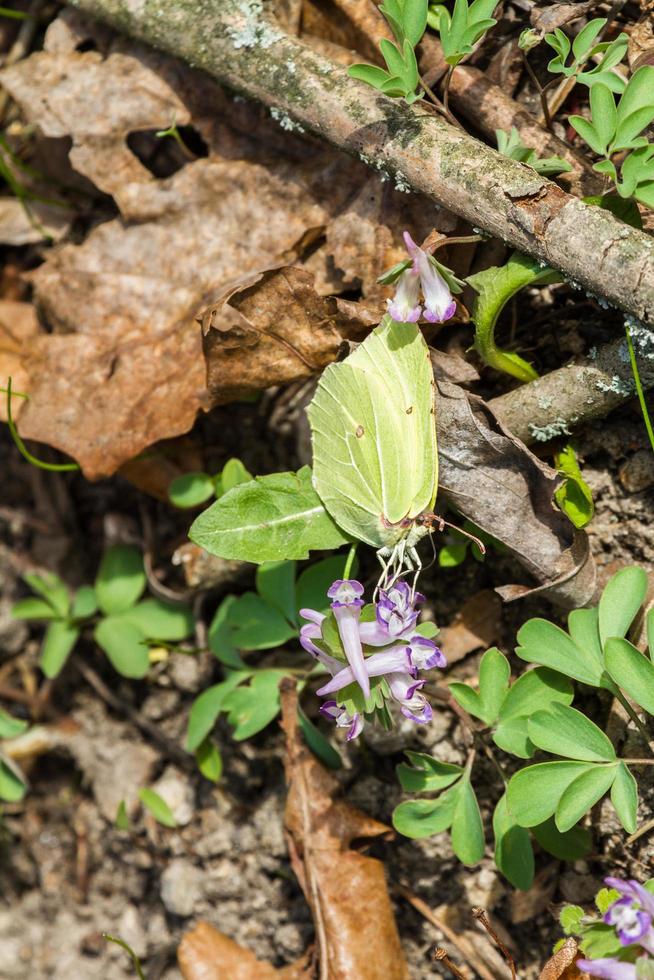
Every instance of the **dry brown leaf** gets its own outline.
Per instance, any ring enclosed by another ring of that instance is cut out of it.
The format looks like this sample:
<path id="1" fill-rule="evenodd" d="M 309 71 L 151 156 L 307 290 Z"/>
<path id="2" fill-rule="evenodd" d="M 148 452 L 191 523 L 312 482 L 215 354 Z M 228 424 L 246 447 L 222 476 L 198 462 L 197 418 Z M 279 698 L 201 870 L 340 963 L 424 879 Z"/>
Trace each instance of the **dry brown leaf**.
<path id="1" fill-rule="evenodd" d="M 632 73 L 644 65 L 654 65 L 654 24 L 652 10 L 641 16 L 630 33 L 628 47 L 628 62 Z"/>
<path id="2" fill-rule="evenodd" d="M 184 935 L 178 949 L 178 961 L 183 980 L 274 980 L 309 980 L 310 973 L 306 958 L 283 968 L 277 969 L 270 964 L 256 958 L 254 954 L 235 942 L 208 923 L 202 921 Z"/>
<path id="3" fill-rule="evenodd" d="M 470 653 L 482 647 L 489 647 L 496 643 L 500 634 L 501 624 L 501 598 L 491 589 L 478 592 L 464 603 L 451 624 L 440 630 L 438 641 L 445 653 L 449 665 L 457 662 Z"/>
<path id="4" fill-rule="evenodd" d="M 25 367 L 25 359 L 27 351 L 41 332 L 35 309 L 32 304 L 9 300 L 0 300 L 0 387 L 6 387 L 8 378 L 12 378 L 12 387 L 15 392 L 29 393 L 31 385 L 29 375 Z M 12 401 L 12 416 L 17 420 L 25 405 L 25 400 L 16 396 Z M 0 394 L 0 421 L 6 421 L 6 397 Z"/>
<path id="5" fill-rule="evenodd" d="M 525 891 L 516 890 L 511 893 L 509 901 L 510 907 L 510 921 L 514 924 L 518 924 L 532 920 L 544 912 L 550 904 L 556 891 L 560 876 L 558 864 L 552 863 L 541 869 L 536 875 L 531 887 Z"/>
<path id="6" fill-rule="evenodd" d="M 69 228 L 72 212 L 65 208 L 33 201 L 24 204 L 16 198 L 0 198 L 0 242 L 7 245 L 18 246 L 44 241 L 48 239 L 59 241 Z"/>
<path id="7" fill-rule="evenodd" d="M 597 5 L 597 0 L 585 0 L 585 2 L 566 3 L 558 2 L 552 3 L 544 9 L 533 8 L 530 15 L 531 26 L 542 35 L 546 33 L 562 27 L 584 15 Z"/>
<path id="8" fill-rule="evenodd" d="M 316 759 L 299 736 L 297 724 L 297 696 L 293 682 L 284 681 L 282 685 L 282 723 L 286 738 L 286 776 L 289 785 L 285 819 L 292 865 L 312 912 L 321 961 L 321 975 L 330 980 L 408 980 L 408 968 L 403 954 L 386 883 L 383 865 L 378 861 L 349 849 L 354 839 L 378 836 L 388 832 L 388 828 L 345 803 L 334 799 L 339 783 Z"/>
<path id="9" fill-rule="evenodd" d="M 203 319 L 204 351 L 207 367 L 207 385 L 212 405 L 231 401 L 249 392 L 273 385 L 288 383 L 316 374 L 336 357 L 343 339 L 334 324 L 337 314 L 336 301 L 318 295 L 313 284 L 313 276 L 301 269 L 285 266 L 252 275 L 244 284 L 230 287 L 205 312 Z"/>
<path id="10" fill-rule="evenodd" d="M 579 970 L 575 964 L 575 960 L 580 956 L 576 941 L 573 937 L 568 937 L 561 946 L 546 963 L 539 975 L 538 980 L 588 980 L 589 974 Z"/>
<path id="11" fill-rule="evenodd" d="M 356 49 L 365 59 L 383 65 L 379 49 L 379 42 L 382 38 L 393 39 L 393 35 L 372 0 L 305 0 L 302 19 L 303 41 L 305 33 L 322 38 L 345 49 Z"/>

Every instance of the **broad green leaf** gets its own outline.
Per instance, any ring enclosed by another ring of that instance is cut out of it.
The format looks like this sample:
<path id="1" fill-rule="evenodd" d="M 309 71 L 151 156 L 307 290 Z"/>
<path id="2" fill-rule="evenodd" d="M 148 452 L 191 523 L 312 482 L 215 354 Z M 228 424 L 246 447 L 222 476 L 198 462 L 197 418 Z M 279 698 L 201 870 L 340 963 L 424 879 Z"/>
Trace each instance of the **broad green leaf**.
<path id="1" fill-rule="evenodd" d="M 577 35 L 574 39 L 572 45 L 572 52 L 574 57 L 577 61 L 581 61 L 590 51 L 596 38 L 607 22 L 606 18 L 597 18 L 588 22 Z"/>
<path id="2" fill-rule="evenodd" d="M 406 66 L 403 76 L 408 91 L 413 91 L 419 85 L 419 71 L 416 56 L 413 48 L 409 41 L 405 39 L 403 50 L 404 61 Z"/>
<path id="3" fill-rule="evenodd" d="M 615 778 L 618 767 L 618 763 L 611 765 L 592 765 L 584 772 L 579 775 L 569 784 L 560 797 L 555 813 L 555 821 L 558 828 L 562 833 L 572 828 L 610 788 Z"/>
<path id="4" fill-rule="evenodd" d="M 88 584 L 79 588 L 74 597 L 70 613 L 72 619 L 87 619 L 94 615 L 98 610 L 98 603 L 94 588 Z"/>
<path id="5" fill-rule="evenodd" d="M 496 648 L 491 648 L 484 653 L 480 663 L 479 674 L 479 692 L 483 713 L 482 718 L 489 725 L 495 722 L 499 714 L 500 708 L 509 688 L 510 672 L 510 666 L 506 657 Z"/>
<path id="6" fill-rule="evenodd" d="M 597 892 L 594 899 L 595 905 L 600 914 L 604 915 L 611 904 L 620 898 L 620 893 L 615 889 L 608 887 L 604 887 Z"/>
<path id="7" fill-rule="evenodd" d="M 67 588 L 61 579 L 54 573 L 39 574 L 35 573 L 26 573 L 23 578 L 33 591 L 44 598 L 55 611 L 62 617 L 67 616 L 70 606 L 70 599 Z"/>
<path id="8" fill-rule="evenodd" d="M 600 152 L 605 153 L 606 149 L 612 141 L 616 131 L 618 115 L 614 95 L 606 85 L 600 83 L 593 85 L 590 91 L 590 104 L 593 127 L 602 148 Z"/>
<path id="9" fill-rule="evenodd" d="M 0 709 L 0 739 L 13 738 L 23 733 L 28 727 L 28 722 L 21 719 L 15 718 L 4 710 Z"/>
<path id="10" fill-rule="evenodd" d="M 574 905 L 564 905 L 559 914 L 559 921 L 563 930 L 566 935 L 577 935 L 582 927 L 582 920 L 585 914 L 582 907 Z"/>
<path id="11" fill-rule="evenodd" d="M 521 659 L 548 667 L 558 672 L 592 686 L 607 686 L 603 661 L 597 659 L 594 651 L 588 648 L 579 648 L 565 631 L 547 620 L 535 618 L 526 622 L 517 634 L 518 647 L 515 652 Z"/>
<path id="12" fill-rule="evenodd" d="M 235 595 L 229 595 L 220 604 L 208 629 L 208 647 L 220 661 L 226 666 L 237 670 L 247 666 L 231 640 L 231 628 L 229 624 L 230 611 L 237 599 Z"/>
<path id="13" fill-rule="evenodd" d="M 565 833 L 561 833 L 556 826 L 554 818 L 550 816 L 548 820 L 531 828 L 535 838 L 544 850 L 561 860 L 574 861 L 586 856 L 591 850 L 593 843 L 592 834 L 587 828 L 575 827 Z"/>
<path id="14" fill-rule="evenodd" d="M 590 768 L 592 764 L 567 760 L 553 762 L 541 763 L 523 768 L 512 777 L 508 785 L 507 800 L 510 810 L 518 824 L 525 827 L 531 827 L 541 824 L 554 814 L 559 800 L 563 793 L 571 782 Z"/>
<path id="15" fill-rule="evenodd" d="M 296 602 L 298 610 L 304 608 L 309 608 L 323 613 L 329 608 L 331 600 L 327 596 L 327 592 L 332 583 L 343 576 L 345 557 L 340 554 L 314 563 L 302 571 L 297 580 L 296 587 Z M 352 577 L 356 577 L 358 565 L 356 558 L 352 568 Z"/>
<path id="16" fill-rule="evenodd" d="M 295 593 L 295 563 L 291 561 L 278 561 L 259 565 L 256 571 L 256 587 L 259 594 L 269 604 L 282 613 L 289 622 L 295 623 L 297 618 L 297 609 Z"/>
<path id="17" fill-rule="evenodd" d="M 123 676 L 136 679 L 140 679 L 146 675 L 150 666 L 148 649 L 144 635 L 138 627 L 127 621 L 121 616 L 108 616 L 100 621 L 95 628 L 93 637 L 106 654 L 115 670 Z"/>
<path id="18" fill-rule="evenodd" d="M 213 555 L 258 563 L 283 559 L 306 559 L 312 549 L 330 550 L 338 548 L 348 540 L 331 519 L 313 488 L 311 481 L 311 468 L 304 467 L 296 473 L 290 472 L 261 477 L 232 489 L 198 517 L 189 531 L 190 539 Z"/>
<path id="19" fill-rule="evenodd" d="M 11 613 L 14 618 L 29 620 L 47 620 L 60 619 L 61 615 L 55 610 L 51 604 L 44 599 L 33 597 L 27 597 L 27 598 L 19 600 L 13 605 Z"/>
<path id="20" fill-rule="evenodd" d="M 201 773 L 207 779 L 215 783 L 218 782 L 222 774 L 223 765 L 221 756 L 216 746 L 209 738 L 205 738 L 198 747 L 195 752 L 195 758 Z"/>
<path id="21" fill-rule="evenodd" d="M 414 839 L 419 839 L 431 836 L 448 830 L 452 823 L 458 796 L 458 784 L 443 792 L 436 800 L 411 800 L 400 803 L 393 812 L 392 820 L 394 828 L 402 835 Z"/>
<path id="22" fill-rule="evenodd" d="M 53 678 L 58 675 L 73 649 L 80 634 L 79 629 L 62 620 L 58 620 L 50 624 L 46 631 L 40 653 L 40 666 L 46 677 Z"/>
<path id="23" fill-rule="evenodd" d="M 168 488 L 168 495 L 171 502 L 178 508 L 191 508 L 196 507 L 208 500 L 214 495 L 215 487 L 213 478 L 207 473 L 198 471 L 184 474 L 172 480 Z"/>
<path id="24" fill-rule="evenodd" d="M 446 545 L 439 550 L 438 559 L 438 563 L 440 567 L 458 567 L 465 559 L 468 548 L 467 542 L 453 542 L 452 544 Z"/>
<path id="25" fill-rule="evenodd" d="M 621 121 L 617 127 L 611 150 L 615 152 L 625 148 L 629 148 L 629 144 L 645 130 L 650 124 L 654 118 L 654 97 L 652 103 L 632 113 Z"/>
<path id="26" fill-rule="evenodd" d="M 530 740 L 541 749 L 566 758 L 591 762 L 613 761 L 616 757 L 614 747 L 605 733 L 581 712 L 567 705 L 554 702 L 546 710 L 538 711 L 528 720 L 528 732 Z"/>
<path id="27" fill-rule="evenodd" d="M 483 720 L 483 707 L 481 699 L 478 693 L 468 684 L 457 682 L 450 682 L 449 689 L 452 695 L 457 702 L 463 709 L 474 717 Z"/>
<path id="28" fill-rule="evenodd" d="M 170 828 L 174 828 L 177 826 L 176 821 L 168 805 L 162 797 L 155 791 L 149 788 L 144 788 L 139 791 L 138 795 L 142 804 L 152 815 L 158 823 Z"/>
<path id="29" fill-rule="evenodd" d="M 536 748 L 528 736 L 528 721 L 530 716 L 554 702 L 570 705 L 574 695 L 572 683 L 564 675 L 544 667 L 538 667 L 524 673 L 511 687 L 501 706 L 498 724 L 493 735 L 493 740 L 503 750 L 521 758 L 530 758 L 534 753 Z"/>
<path id="30" fill-rule="evenodd" d="M 231 458 L 225 463 L 220 477 L 222 493 L 225 493 L 237 486 L 250 482 L 253 478 L 239 458 Z"/>
<path id="31" fill-rule="evenodd" d="M 511 884 L 518 889 L 527 890 L 532 886 L 534 875 L 534 856 L 529 833 L 526 829 L 516 824 L 508 808 L 505 792 L 496 805 L 493 817 L 493 828 L 495 839 L 495 862 L 498 868 Z"/>
<path id="32" fill-rule="evenodd" d="M 414 48 L 421 39 L 426 29 L 428 5 L 428 0 L 406 0 L 403 6 L 402 17 L 402 24 L 405 37 Z"/>
<path id="33" fill-rule="evenodd" d="M 631 77 L 621 98 L 618 109 L 618 118 L 621 123 L 635 112 L 645 107 L 651 106 L 654 101 L 652 93 L 654 92 L 654 67 L 647 65 L 638 68 Z"/>
<path id="34" fill-rule="evenodd" d="M 568 631 L 574 643 L 579 649 L 590 652 L 595 662 L 599 664 L 603 662 L 603 652 L 599 636 L 599 613 L 597 607 L 574 610 L 568 615 Z"/>
<path id="35" fill-rule="evenodd" d="M 95 590 L 100 609 L 107 615 L 126 611 L 138 601 L 146 585 L 146 578 L 142 556 L 139 550 L 130 546 L 116 546 L 107 550 L 102 559 L 95 583 Z"/>
<path id="36" fill-rule="evenodd" d="M 461 766 L 442 762 L 427 754 L 407 750 L 405 753 L 412 765 L 401 763 L 395 768 L 401 785 L 405 792 L 435 792 L 447 788 L 463 774 L 464 770 Z"/>
<path id="37" fill-rule="evenodd" d="M 634 833 L 637 827 L 638 791 L 636 780 L 624 762 L 620 762 L 614 781 L 611 788 L 611 800 L 615 810 L 626 832 L 630 834 Z"/>
<path id="38" fill-rule="evenodd" d="M 569 444 L 555 454 L 555 466 L 565 477 L 565 481 L 555 492 L 554 496 L 557 504 L 575 526 L 580 529 L 586 526 L 592 519 L 594 515 L 594 506 L 591 488 L 584 480 L 573 448 Z"/>
<path id="39" fill-rule="evenodd" d="M 608 637 L 624 637 L 645 598 L 648 583 L 646 571 L 638 566 L 631 566 L 622 569 L 610 578 L 599 601 L 599 626 L 600 638 L 603 646 Z"/>
<path id="40" fill-rule="evenodd" d="M 284 674 L 283 670 L 260 670 L 252 676 L 250 682 L 231 691 L 225 699 L 223 707 L 228 714 L 228 722 L 234 727 L 233 738 L 238 741 L 248 738 L 265 728 L 277 715 L 280 707 L 279 692 L 279 684 Z"/>
<path id="41" fill-rule="evenodd" d="M 614 926 L 601 922 L 597 922 L 585 927 L 580 943 L 580 949 L 585 956 L 594 959 L 616 956 L 623 948 Z"/>
<path id="42" fill-rule="evenodd" d="M 605 644 L 605 656 L 606 668 L 616 684 L 620 687 L 639 705 L 647 711 L 650 715 L 654 715 L 654 664 L 650 660 L 628 641 L 620 637 L 614 637 L 607 640 Z"/>
<path id="43" fill-rule="evenodd" d="M 300 707 L 298 707 L 298 720 L 305 742 L 318 759 L 329 768 L 335 770 L 341 768 L 343 764 L 340 755 L 323 734 L 311 721 Z"/>
<path id="44" fill-rule="evenodd" d="M 403 77 L 406 68 L 402 54 L 396 45 L 387 39 L 380 40 L 380 48 L 388 69 L 391 76 L 396 76 Z"/>
<path id="45" fill-rule="evenodd" d="M 235 687 L 250 676 L 247 672 L 239 671 L 231 674 L 223 681 L 206 689 L 196 698 L 191 707 L 189 715 L 185 747 L 187 751 L 194 752 L 211 732 L 221 711 L 226 697 Z"/>
<path id="46" fill-rule="evenodd" d="M 456 786 L 457 791 L 451 831 L 451 839 L 454 852 L 461 862 L 467 865 L 474 865 L 482 859 L 485 849 L 485 844 L 483 826 L 476 795 L 470 783 L 470 775 L 467 771 Z"/>
<path id="47" fill-rule="evenodd" d="M 173 642 L 182 640 L 192 634 L 194 629 L 194 619 L 192 611 L 187 605 L 168 603 L 155 598 L 149 598 L 142 601 L 124 613 L 120 614 L 120 619 L 133 625 L 148 639 Z"/>
<path id="48" fill-rule="evenodd" d="M 297 634 L 296 630 L 277 609 L 254 592 L 246 592 L 230 605 L 227 621 L 230 628 L 230 640 L 238 649 L 245 650 L 267 649 L 279 646 Z"/>
<path id="49" fill-rule="evenodd" d="M 600 155 L 605 155 L 607 148 L 606 144 L 591 122 L 583 117 L 578 115 L 571 115 L 569 118 L 569 123 L 581 137 L 594 151 Z"/>
<path id="50" fill-rule="evenodd" d="M 11 803 L 20 801 L 24 796 L 26 789 L 26 783 L 21 777 L 18 770 L 7 760 L 0 757 L 0 799 Z"/>
<path id="51" fill-rule="evenodd" d="M 534 381 L 538 376 L 534 368 L 516 354 L 499 349 L 495 341 L 495 329 L 500 314 L 510 299 L 527 286 L 561 281 L 561 274 L 548 267 L 543 268 L 539 262 L 515 251 L 504 266 L 493 267 L 467 277 L 467 282 L 477 291 L 472 312 L 472 319 L 475 325 L 474 347 L 484 362 L 491 367 L 509 374 L 523 382 Z"/>
<path id="52" fill-rule="evenodd" d="M 379 67 L 365 64 L 357 64 L 349 66 L 347 73 L 350 77 L 362 81 L 379 90 L 388 79 L 390 77 L 387 71 Z"/>

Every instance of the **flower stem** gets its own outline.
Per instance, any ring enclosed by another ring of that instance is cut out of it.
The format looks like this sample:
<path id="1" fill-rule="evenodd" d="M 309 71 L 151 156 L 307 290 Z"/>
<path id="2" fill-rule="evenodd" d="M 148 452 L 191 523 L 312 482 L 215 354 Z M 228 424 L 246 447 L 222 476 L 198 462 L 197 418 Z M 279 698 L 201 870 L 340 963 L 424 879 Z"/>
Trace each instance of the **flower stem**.
<path id="1" fill-rule="evenodd" d="M 642 414 L 652 450 L 654 453 L 654 433 L 645 398 L 632 339 L 629 322 L 625 321 L 625 329 L 627 342 L 632 371 Z"/>
<path id="2" fill-rule="evenodd" d="M 356 542 L 351 545 L 348 553 L 343 573 L 343 579 L 345 580 L 349 579 L 357 549 L 357 544 Z"/>

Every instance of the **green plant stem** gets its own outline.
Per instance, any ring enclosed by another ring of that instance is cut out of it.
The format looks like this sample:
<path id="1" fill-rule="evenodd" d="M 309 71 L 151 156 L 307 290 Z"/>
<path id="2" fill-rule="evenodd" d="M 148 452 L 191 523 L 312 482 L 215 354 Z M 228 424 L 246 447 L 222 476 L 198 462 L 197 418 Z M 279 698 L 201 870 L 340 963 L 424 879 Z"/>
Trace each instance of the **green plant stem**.
<path id="1" fill-rule="evenodd" d="M 349 549 L 343 573 L 343 579 L 347 580 L 350 575 L 357 549 L 357 543 L 353 543 Z"/>
<path id="2" fill-rule="evenodd" d="M 528 74 L 538 93 L 547 129 L 553 134 L 553 128 L 552 121 L 546 94 L 546 89 L 552 85 L 551 80 L 544 88 L 541 84 L 533 69 L 525 52 L 522 50 L 522 57 L 524 66 Z"/>
<path id="3" fill-rule="evenodd" d="M 650 744 L 650 736 L 646 728 L 638 716 L 629 702 L 620 690 L 616 690 L 615 696 L 645 739 L 648 745 Z"/>
<path id="4" fill-rule="evenodd" d="M 446 113 L 449 119 L 451 114 L 449 107 L 449 92 L 451 81 L 455 66 L 450 65 L 446 74 L 443 84 L 443 105 Z"/>
<path id="5" fill-rule="evenodd" d="M 77 471 L 81 468 L 77 463 L 51 464 L 40 460 L 33 456 L 27 449 L 23 441 L 17 431 L 13 418 L 11 408 L 12 386 L 12 380 L 9 376 L 6 391 L 7 397 L 6 404 L 7 422 L 12 438 L 20 452 L 27 461 L 38 468 L 54 472 Z M 24 395 L 21 397 L 28 397 Z"/>
<path id="6" fill-rule="evenodd" d="M 652 450 L 654 453 L 654 432 L 648 410 L 643 389 L 632 339 L 630 327 L 628 321 L 625 324 L 626 339 L 628 347 L 631 366 L 642 415 L 645 425 Z"/>
<path id="7" fill-rule="evenodd" d="M 639 766 L 643 765 L 645 766 L 654 765 L 654 759 L 648 759 L 638 758 L 634 759 L 628 758 L 623 758 L 619 760 L 629 765 Z"/>
<path id="8" fill-rule="evenodd" d="M 420 87 L 424 90 L 431 102 L 439 113 L 452 125 L 463 131 L 465 131 L 462 125 L 445 106 L 428 85 L 420 77 L 419 82 Z"/>
<path id="9" fill-rule="evenodd" d="M 128 954 L 132 961 L 137 974 L 140 980 L 146 980 L 139 959 L 135 953 L 127 943 L 118 937 L 115 937 L 104 932 L 102 935 L 104 939 L 117 945 L 124 949 Z"/>

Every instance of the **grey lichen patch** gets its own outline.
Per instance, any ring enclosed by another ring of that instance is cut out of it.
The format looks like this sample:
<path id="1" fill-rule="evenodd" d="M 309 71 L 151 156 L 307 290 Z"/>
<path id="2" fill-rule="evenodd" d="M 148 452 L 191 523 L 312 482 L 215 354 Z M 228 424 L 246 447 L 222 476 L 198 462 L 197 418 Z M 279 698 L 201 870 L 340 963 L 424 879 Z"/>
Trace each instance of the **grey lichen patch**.
<path id="1" fill-rule="evenodd" d="M 227 28 L 227 35 L 230 39 L 235 49 L 260 47 L 265 50 L 285 36 L 262 17 L 264 9 L 262 0 L 238 0 L 235 6 L 235 12 L 239 15 L 238 20 L 241 22 Z"/>
<path id="2" fill-rule="evenodd" d="M 553 401 L 551 397 L 540 396 L 537 401 L 538 407 L 545 411 L 552 407 Z"/>
<path id="3" fill-rule="evenodd" d="M 630 317 L 625 317 L 625 326 L 629 328 L 633 346 L 637 357 L 642 357 L 650 360 L 654 360 L 654 331 L 637 319 Z"/>
<path id="4" fill-rule="evenodd" d="M 295 132 L 301 134 L 307 132 L 302 125 L 294 120 L 284 111 L 276 107 L 270 107 L 270 114 L 274 120 L 278 122 L 282 129 L 291 132 Z"/>
<path id="5" fill-rule="evenodd" d="M 614 374 L 609 383 L 599 378 L 595 383 L 595 387 L 600 391 L 606 393 L 611 392 L 628 398 L 635 391 L 635 384 L 629 379 L 623 379 L 619 374 Z"/>
<path id="6" fill-rule="evenodd" d="M 534 423 L 529 423 L 528 426 L 530 433 L 536 442 L 545 442 L 563 435 L 570 435 L 569 422 L 560 417 L 546 425 L 540 426 Z"/>
<path id="7" fill-rule="evenodd" d="M 412 188 L 405 175 L 400 169 L 395 172 L 395 183 L 394 185 L 396 190 L 405 193 L 411 193 Z"/>

